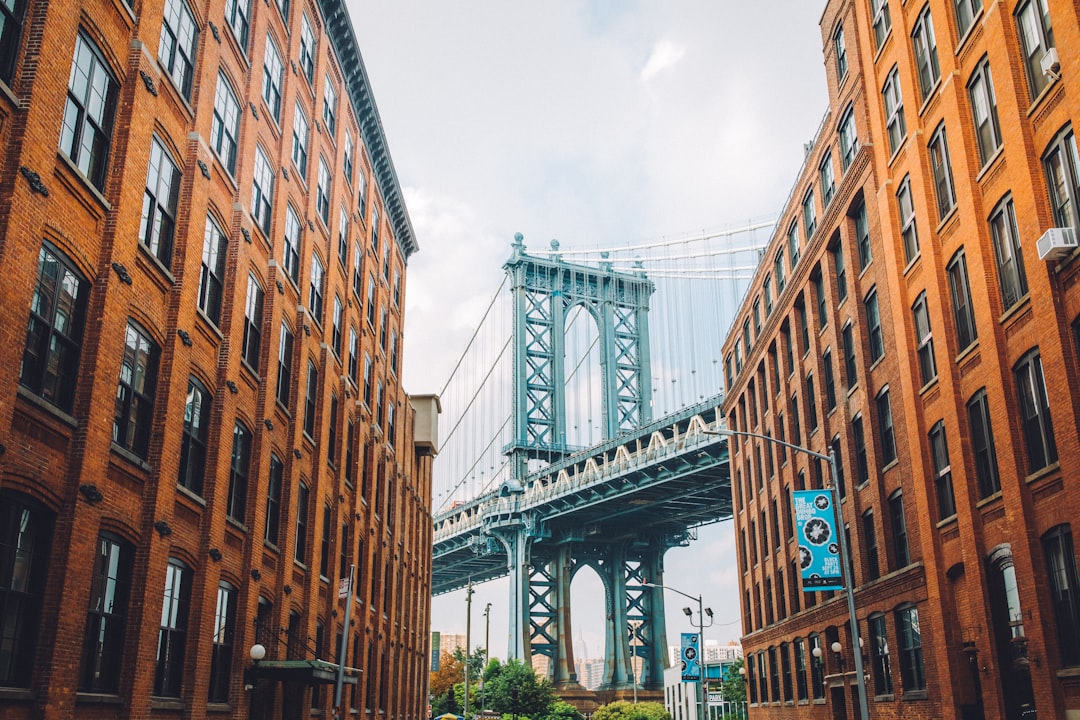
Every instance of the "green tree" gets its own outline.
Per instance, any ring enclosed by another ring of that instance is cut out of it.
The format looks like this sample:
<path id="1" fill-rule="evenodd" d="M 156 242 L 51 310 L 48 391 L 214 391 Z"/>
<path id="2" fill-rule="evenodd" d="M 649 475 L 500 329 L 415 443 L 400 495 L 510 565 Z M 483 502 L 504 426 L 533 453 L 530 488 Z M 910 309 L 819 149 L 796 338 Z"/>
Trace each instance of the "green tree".
<path id="1" fill-rule="evenodd" d="M 547 714 L 540 720 L 584 720 L 584 716 L 571 704 L 558 698 L 551 706 Z"/>
<path id="2" fill-rule="evenodd" d="M 636 704 L 626 701 L 617 701 L 606 705 L 602 706 L 593 713 L 592 720 L 672 720 L 671 716 L 662 703 L 654 702 L 641 702 Z"/>
<path id="3" fill-rule="evenodd" d="M 744 660 L 740 657 L 737 661 L 725 666 L 725 672 L 722 683 L 722 691 L 724 699 L 730 702 L 746 702 L 746 684 L 744 678 L 740 673 L 740 669 L 744 667 Z"/>
<path id="4" fill-rule="evenodd" d="M 531 666 L 525 665 L 520 660 L 512 659 L 494 671 L 489 667 L 491 676 L 486 686 L 486 703 L 488 708 L 502 714 L 521 716 L 532 718 L 545 718 L 556 699 L 552 686 L 546 679 L 539 679 Z"/>
<path id="5" fill-rule="evenodd" d="M 486 653 L 482 646 L 477 646 L 468 659 L 470 683 L 474 683 L 479 679 L 484 668 L 487 663 L 486 658 Z M 465 653 L 461 647 L 454 649 L 453 657 L 463 668 L 465 664 Z M 458 680 L 463 682 L 464 674 L 458 676 Z"/>

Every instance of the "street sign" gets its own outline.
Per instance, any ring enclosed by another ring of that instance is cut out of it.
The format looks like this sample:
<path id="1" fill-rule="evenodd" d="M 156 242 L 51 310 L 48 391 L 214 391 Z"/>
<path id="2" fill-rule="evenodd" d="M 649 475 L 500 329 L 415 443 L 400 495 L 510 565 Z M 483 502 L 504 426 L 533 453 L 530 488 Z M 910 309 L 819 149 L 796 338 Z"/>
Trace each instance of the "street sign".
<path id="1" fill-rule="evenodd" d="M 348 597 L 350 588 L 350 583 L 349 578 L 342 578 L 339 580 L 338 599 L 344 599 Z"/>
<path id="2" fill-rule="evenodd" d="M 716 691 L 709 691 L 707 699 L 708 705 L 713 706 L 720 706 L 723 702 L 723 696 L 722 692 Z"/>
<path id="3" fill-rule="evenodd" d="M 700 665 L 699 636 L 695 633 L 681 633 L 681 666 L 682 670 L 681 679 L 684 682 L 699 682 L 701 678 Z"/>

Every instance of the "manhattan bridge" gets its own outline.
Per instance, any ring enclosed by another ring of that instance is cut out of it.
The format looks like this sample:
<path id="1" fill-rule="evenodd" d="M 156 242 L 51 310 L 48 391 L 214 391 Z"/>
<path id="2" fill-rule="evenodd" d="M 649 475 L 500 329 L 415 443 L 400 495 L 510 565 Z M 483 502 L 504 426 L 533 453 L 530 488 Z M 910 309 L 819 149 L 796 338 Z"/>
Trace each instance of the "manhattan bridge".
<path id="1" fill-rule="evenodd" d="M 750 223 L 739 228 L 619 248 L 563 249 L 554 239 L 547 248 L 528 249 L 520 233 L 510 246 L 504 279 L 442 391 L 442 446 L 435 462 L 433 592 L 437 595 L 507 575 L 509 587 L 509 656 L 528 660 L 545 655 L 549 678 L 560 692 L 576 688 L 570 612 L 570 585 L 577 571 L 589 566 L 601 580 L 607 617 L 602 691 L 626 691 L 636 680 L 645 691 L 662 690 L 667 648 L 662 582 L 665 551 L 694 541 L 698 527 L 732 518 L 732 504 L 726 439 L 711 433 L 720 427 L 723 380 L 720 347 L 773 230 L 774 222 Z"/>

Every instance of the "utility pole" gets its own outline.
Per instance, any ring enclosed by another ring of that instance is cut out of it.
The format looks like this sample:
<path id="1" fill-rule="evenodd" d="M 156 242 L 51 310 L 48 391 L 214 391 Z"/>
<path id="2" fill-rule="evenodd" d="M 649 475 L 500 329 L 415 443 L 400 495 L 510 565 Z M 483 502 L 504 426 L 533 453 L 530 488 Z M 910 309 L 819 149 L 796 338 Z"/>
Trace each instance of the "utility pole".
<path id="1" fill-rule="evenodd" d="M 481 675 L 480 680 L 481 686 L 481 698 L 482 706 L 481 715 L 483 718 L 486 714 L 486 684 L 484 681 L 484 674 L 486 670 L 486 665 L 490 662 L 489 653 L 490 612 L 491 608 L 491 602 L 486 604 L 484 613 L 485 617 L 485 655 L 484 657 L 485 667 L 481 669 Z"/>
<path id="2" fill-rule="evenodd" d="M 468 720 L 469 698 L 469 685 L 471 630 L 471 605 L 472 597 L 474 592 L 470 578 L 468 582 L 466 595 L 467 615 L 465 652 L 464 705 L 463 717 Z"/>

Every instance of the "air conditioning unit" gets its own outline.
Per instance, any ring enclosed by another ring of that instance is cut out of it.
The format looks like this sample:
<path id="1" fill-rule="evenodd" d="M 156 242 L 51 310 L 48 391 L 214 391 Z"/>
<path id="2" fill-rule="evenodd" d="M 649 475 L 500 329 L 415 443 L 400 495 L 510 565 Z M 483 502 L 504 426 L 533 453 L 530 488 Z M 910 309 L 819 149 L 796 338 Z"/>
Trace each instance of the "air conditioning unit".
<path id="1" fill-rule="evenodd" d="M 1070 253 L 1078 247 L 1077 234 L 1073 227 L 1064 228 L 1050 228 L 1038 239 L 1037 244 L 1038 255 L 1040 260 L 1056 260 Z"/>
<path id="2" fill-rule="evenodd" d="M 1041 69 L 1044 75 L 1049 77 L 1058 75 L 1060 68 L 1060 63 L 1057 49 L 1052 47 L 1045 51 L 1041 59 Z"/>

